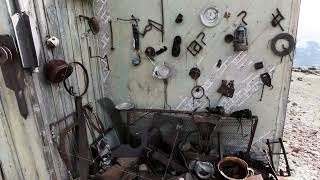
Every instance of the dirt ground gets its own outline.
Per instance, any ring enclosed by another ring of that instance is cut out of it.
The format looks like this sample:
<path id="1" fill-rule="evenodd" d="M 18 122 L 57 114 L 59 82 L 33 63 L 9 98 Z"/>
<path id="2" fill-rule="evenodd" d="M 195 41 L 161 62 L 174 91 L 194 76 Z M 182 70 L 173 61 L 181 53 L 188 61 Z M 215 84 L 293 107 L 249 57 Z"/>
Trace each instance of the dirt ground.
<path id="1" fill-rule="evenodd" d="M 284 133 L 284 140 L 288 141 L 285 145 L 288 155 L 289 161 L 293 174 L 290 180 L 320 180 L 320 104 L 320 76 L 312 74 L 297 72 L 293 72 L 291 87 L 290 91 L 286 123 Z"/>

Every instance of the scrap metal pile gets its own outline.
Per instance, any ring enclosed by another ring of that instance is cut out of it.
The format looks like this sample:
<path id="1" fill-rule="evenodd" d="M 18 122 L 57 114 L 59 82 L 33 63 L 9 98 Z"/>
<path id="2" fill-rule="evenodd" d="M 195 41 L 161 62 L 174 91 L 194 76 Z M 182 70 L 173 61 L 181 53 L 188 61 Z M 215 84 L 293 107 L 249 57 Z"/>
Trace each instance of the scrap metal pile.
<path id="1" fill-rule="evenodd" d="M 50 125 L 51 132 L 56 143 L 60 154 L 70 174 L 71 179 L 113 179 L 133 180 L 140 179 L 244 179 L 250 176 L 255 177 L 262 177 L 266 179 L 278 179 L 270 161 L 256 161 L 249 156 L 259 118 L 253 115 L 249 109 L 226 114 L 222 107 L 208 108 L 206 112 L 196 112 L 155 109 L 135 109 L 127 105 L 117 107 L 123 110 L 118 110 L 110 99 L 106 98 L 98 102 L 112 122 L 113 126 L 107 129 L 90 105 L 86 105 L 81 109 L 83 120 L 78 123 L 68 123 L 68 119 L 78 114 L 74 113 Z M 78 134 L 79 127 L 85 125 L 93 142 L 86 147 L 78 146 L 87 140 Z M 58 128 L 62 123 L 69 124 L 66 128 L 58 132 Z M 114 132 L 120 141 L 115 143 Z"/>

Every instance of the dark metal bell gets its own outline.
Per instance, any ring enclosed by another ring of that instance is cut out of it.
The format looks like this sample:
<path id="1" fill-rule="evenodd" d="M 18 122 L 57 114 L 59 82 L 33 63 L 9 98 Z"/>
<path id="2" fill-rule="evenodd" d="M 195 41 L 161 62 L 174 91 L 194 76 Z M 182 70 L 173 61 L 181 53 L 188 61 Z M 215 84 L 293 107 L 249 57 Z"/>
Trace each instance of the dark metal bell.
<path id="1" fill-rule="evenodd" d="M 63 60 L 52 60 L 48 62 L 46 66 L 46 72 L 47 78 L 50 82 L 55 83 L 59 83 L 63 81 L 69 77 L 73 72 L 73 67 Z"/>

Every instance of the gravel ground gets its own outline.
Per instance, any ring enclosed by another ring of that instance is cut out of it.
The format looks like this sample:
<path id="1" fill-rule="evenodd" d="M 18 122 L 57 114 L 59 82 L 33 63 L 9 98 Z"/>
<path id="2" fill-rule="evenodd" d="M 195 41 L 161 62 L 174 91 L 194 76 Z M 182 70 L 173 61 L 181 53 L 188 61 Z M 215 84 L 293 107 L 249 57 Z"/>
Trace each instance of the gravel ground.
<path id="1" fill-rule="evenodd" d="M 285 145 L 293 175 L 288 179 L 301 180 L 320 180 L 320 104 L 320 76 L 312 74 L 297 72 L 293 72 L 291 87 L 290 91 L 287 115 L 286 123 L 284 133 L 284 140 L 288 141 Z"/>

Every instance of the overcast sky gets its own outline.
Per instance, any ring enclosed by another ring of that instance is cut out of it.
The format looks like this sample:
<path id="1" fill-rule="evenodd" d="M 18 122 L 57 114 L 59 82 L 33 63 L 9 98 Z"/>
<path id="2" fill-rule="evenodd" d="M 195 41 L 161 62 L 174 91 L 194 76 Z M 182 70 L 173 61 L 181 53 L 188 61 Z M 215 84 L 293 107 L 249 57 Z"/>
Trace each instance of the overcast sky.
<path id="1" fill-rule="evenodd" d="M 316 41 L 320 43 L 320 0 L 302 0 L 302 2 L 300 12 L 299 24 L 298 37 L 298 41 L 307 41 L 311 40 Z"/>

